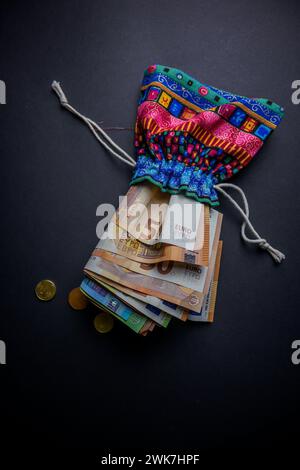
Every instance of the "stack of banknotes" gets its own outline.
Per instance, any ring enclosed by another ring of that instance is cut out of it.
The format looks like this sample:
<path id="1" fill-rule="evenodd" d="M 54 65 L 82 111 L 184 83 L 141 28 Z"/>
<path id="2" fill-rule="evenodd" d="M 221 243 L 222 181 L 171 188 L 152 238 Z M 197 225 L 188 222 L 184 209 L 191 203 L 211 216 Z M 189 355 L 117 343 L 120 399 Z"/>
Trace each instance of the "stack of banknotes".
<path id="1" fill-rule="evenodd" d="M 222 214 L 206 205 L 182 195 L 172 195 L 163 192 L 154 185 L 144 183 L 130 188 L 105 230 L 84 269 L 85 277 L 80 287 L 82 292 L 98 307 L 109 312 L 138 334 L 146 335 L 153 330 L 155 326 L 167 327 L 172 317 L 184 321 L 213 322 L 222 247 L 220 237 Z"/>

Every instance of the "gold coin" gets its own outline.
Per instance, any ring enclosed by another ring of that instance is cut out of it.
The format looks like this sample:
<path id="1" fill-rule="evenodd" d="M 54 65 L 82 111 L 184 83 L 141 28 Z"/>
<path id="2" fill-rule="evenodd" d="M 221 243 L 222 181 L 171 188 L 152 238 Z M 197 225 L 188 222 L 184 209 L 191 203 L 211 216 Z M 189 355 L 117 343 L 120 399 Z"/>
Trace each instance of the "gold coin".
<path id="1" fill-rule="evenodd" d="M 108 313 L 103 311 L 104 312 L 99 313 L 94 319 L 94 326 L 97 331 L 101 333 L 105 333 L 110 332 L 114 325 L 114 320 L 112 316 Z"/>
<path id="2" fill-rule="evenodd" d="M 82 293 L 79 287 L 72 289 L 69 293 L 68 298 L 68 302 L 71 307 L 75 310 L 81 310 L 85 309 L 88 305 L 88 300 L 86 296 Z"/>
<path id="3" fill-rule="evenodd" d="M 40 300 L 44 301 L 48 301 L 53 299 L 56 293 L 56 286 L 54 282 L 50 280 L 42 280 L 36 285 L 35 290 L 36 295 Z"/>

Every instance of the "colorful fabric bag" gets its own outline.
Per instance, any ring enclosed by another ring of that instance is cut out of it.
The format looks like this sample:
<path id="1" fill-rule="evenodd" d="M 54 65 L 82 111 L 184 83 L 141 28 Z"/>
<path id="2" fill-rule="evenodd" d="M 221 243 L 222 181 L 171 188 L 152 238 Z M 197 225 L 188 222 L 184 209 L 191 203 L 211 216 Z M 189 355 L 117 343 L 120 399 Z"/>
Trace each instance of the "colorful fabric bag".
<path id="1" fill-rule="evenodd" d="M 182 192 L 198 201 L 207 203 L 213 206 L 219 205 L 218 195 L 214 186 L 227 180 L 247 166 L 282 119 L 284 109 L 267 99 L 248 98 L 230 93 L 201 83 L 178 69 L 157 65 L 147 67 L 142 84 L 135 129 L 135 147 L 137 160 L 131 183 L 135 184 L 147 180 L 160 187 L 164 191 L 174 194 Z"/>
<path id="2" fill-rule="evenodd" d="M 250 163 L 274 129 L 278 126 L 283 116 L 283 108 L 268 99 L 262 98 L 248 98 L 205 85 L 178 69 L 159 65 L 153 65 L 148 67 L 144 74 L 138 106 L 134 141 L 136 160 L 116 144 L 101 127 L 89 118 L 83 115 L 70 105 L 59 83 L 54 81 L 51 86 L 59 98 L 62 106 L 85 122 L 99 142 L 113 155 L 134 168 L 131 185 L 145 181 L 149 181 L 165 192 L 173 194 L 181 193 L 196 200 L 214 207 L 219 205 L 218 192 L 226 197 L 239 212 L 243 219 L 241 235 L 246 242 L 257 245 L 268 252 L 276 262 L 281 262 L 286 256 L 273 247 L 257 233 L 249 219 L 249 206 L 245 195 L 241 188 L 227 181 Z M 240 194 L 244 207 L 243 209 L 225 189 L 233 189 Z M 246 233 L 246 226 L 252 235 L 251 239 Z"/>

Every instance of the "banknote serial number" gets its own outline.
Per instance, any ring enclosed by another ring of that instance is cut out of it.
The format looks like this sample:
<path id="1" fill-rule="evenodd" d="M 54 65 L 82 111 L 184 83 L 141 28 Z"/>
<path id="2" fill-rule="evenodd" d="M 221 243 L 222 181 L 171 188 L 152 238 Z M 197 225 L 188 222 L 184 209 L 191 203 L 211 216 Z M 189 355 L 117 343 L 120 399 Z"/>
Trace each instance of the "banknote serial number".
<path id="1" fill-rule="evenodd" d="M 200 462 L 200 454 L 147 454 L 142 458 L 134 456 L 127 456 L 119 457 L 109 454 L 106 456 L 102 456 L 99 462 L 103 465 L 124 465 L 128 467 L 128 468 L 132 468 L 140 464 L 153 465 L 194 465 Z"/>

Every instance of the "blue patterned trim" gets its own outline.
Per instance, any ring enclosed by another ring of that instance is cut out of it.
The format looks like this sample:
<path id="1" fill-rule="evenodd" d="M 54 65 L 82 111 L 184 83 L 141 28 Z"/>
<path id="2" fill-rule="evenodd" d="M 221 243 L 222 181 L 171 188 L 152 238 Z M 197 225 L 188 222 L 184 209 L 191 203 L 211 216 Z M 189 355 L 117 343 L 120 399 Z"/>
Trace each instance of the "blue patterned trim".
<path id="1" fill-rule="evenodd" d="M 159 71 L 151 73 L 146 71 L 143 79 L 142 86 L 146 86 L 156 81 L 162 84 L 172 91 L 193 104 L 204 110 L 207 110 L 214 106 L 222 104 L 234 102 L 234 101 L 242 103 L 250 110 L 277 126 L 282 121 L 283 110 L 277 104 L 278 112 L 275 111 L 267 106 L 267 100 L 249 98 L 228 92 L 215 87 L 200 83 L 193 79 L 194 87 L 197 82 L 199 86 L 203 86 L 220 97 L 220 101 L 217 103 L 207 97 L 205 98 L 198 93 L 193 91 L 187 86 L 178 82 L 166 74 L 159 72 Z M 142 102 L 143 98 L 139 101 Z"/>
<path id="2" fill-rule="evenodd" d="M 216 106 L 216 103 L 213 104 L 212 102 L 206 99 L 197 93 L 194 92 L 181 85 L 171 78 L 161 73 L 153 73 L 150 75 L 145 75 L 142 83 L 142 87 L 148 85 L 155 81 L 162 84 L 182 98 L 186 100 L 204 110 L 212 109 L 212 106 Z"/>
<path id="3" fill-rule="evenodd" d="M 257 100 L 229 93 L 229 92 L 218 89 L 211 86 L 209 88 L 219 94 L 224 98 L 225 98 L 227 102 L 239 102 L 245 105 L 249 109 L 277 126 L 279 125 L 283 117 L 272 110 L 267 106 L 264 105 L 261 101 L 257 99 Z"/>
<path id="4" fill-rule="evenodd" d="M 173 160 L 157 159 L 153 160 L 150 156 L 142 156 L 138 157 L 130 185 L 145 181 L 150 181 L 160 187 L 162 191 L 174 194 L 183 192 L 188 196 L 193 198 L 201 202 L 205 202 L 213 206 L 219 205 L 217 193 L 213 185 L 217 183 L 217 179 L 210 173 L 204 173 L 199 168 L 187 166 L 183 163 Z"/>

